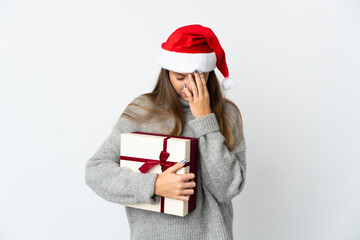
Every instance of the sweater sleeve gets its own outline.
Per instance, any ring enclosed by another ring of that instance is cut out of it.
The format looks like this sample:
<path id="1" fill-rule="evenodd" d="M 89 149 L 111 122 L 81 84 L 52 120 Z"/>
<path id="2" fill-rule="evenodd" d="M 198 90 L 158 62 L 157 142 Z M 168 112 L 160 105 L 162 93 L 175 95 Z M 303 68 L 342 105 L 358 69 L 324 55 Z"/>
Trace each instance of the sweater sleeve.
<path id="1" fill-rule="evenodd" d="M 246 149 L 244 135 L 241 141 L 232 151 L 229 151 L 225 144 L 225 138 L 220 131 L 218 123 L 215 114 L 212 113 L 207 115 L 190 121 L 189 125 L 193 130 L 197 138 L 199 138 L 199 147 L 200 155 L 199 159 L 201 166 L 201 176 L 204 186 L 210 191 L 217 201 L 223 203 L 228 202 L 242 191 L 244 187 L 246 174 L 246 157 L 245 153 Z M 241 132 L 240 116 L 233 106 L 233 109 L 230 113 L 234 119 L 237 125 L 238 131 Z M 235 142 L 239 140 L 237 134 L 235 127 L 231 127 L 233 133 L 235 138 Z M 228 122 L 230 126 L 235 126 L 231 120 Z"/>
<path id="2" fill-rule="evenodd" d="M 125 204 L 131 204 L 141 202 L 153 204 L 158 201 L 158 197 L 154 194 L 155 188 L 155 182 L 158 174 L 154 173 L 147 173 L 133 172 L 131 169 L 120 166 L 120 134 L 124 132 L 130 132 L 135 131 L 135 129 L 131 129 L 129 120 L 125 118 L 120 118 L 113 128 L 110 134 L 91 158 L 87 161 L 85 177 L 86 183 L 94 192 L 104 199 L 114 203 Z"/>

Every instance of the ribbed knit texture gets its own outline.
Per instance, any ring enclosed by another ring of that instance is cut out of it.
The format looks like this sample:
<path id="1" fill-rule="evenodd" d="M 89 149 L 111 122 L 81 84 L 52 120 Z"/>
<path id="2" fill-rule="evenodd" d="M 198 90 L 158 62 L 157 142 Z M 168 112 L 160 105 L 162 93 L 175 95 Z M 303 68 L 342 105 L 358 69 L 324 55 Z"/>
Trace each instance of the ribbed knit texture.
<path id="1" fill-rule="evenodd" d="M 239 145 L 230 152 L 225 144 L 225 139 L 219 130 L 219 126 L 214 113 L 195 119 L 187 102 L 179 97 L 184 111 L 185 123 L 181 136 L 194 137 L 199 138 L 197 182 L 196 193 L 196 209 L 184 217 L 177 216 L 118 205 L 125 208 L 131 233 L 130 240 L 167 240 L 178 239 L 185 240 L 189 239 L 206 240 L 223 240 L 233 239 L 233 208 L 231 200 L 243 190 L 245 182 L 246 170 L 246 151 L 245 138 L 243 137 Z M 163 120 L 159 122 L 150 121 L 145 124 L 135 123 L 126 118 L 122 117 L 115 124 L 110 134 L 86 164 L 86 183 L 92 190 L 104 199 L 111 202 L 128 204 L 140 202 L 154 203 L 159 201 L 160 196 L 154 194 L 155 188 L 155 182 L 158 174 L 133 172 L 128 168 L 120 168 L 120 133 L 138 131 L 166 134 L 172 129 L 174 121 L 170 119 Z M 227 103 L 226 110 L 235 120 L 239 132 L 241 132 L 240 118 L 236 109 L 231 104 Z M 132 101 L 146 106 L 151 106 L 149 101 L 144 96 L 139 96 Z M 235 142 L 239 140 L 233 121 L 227 116 L 226 118 L 235 137 Z M 128 105 L 134 111 L 142 112 L 143 110 Z M 119 240 L 125 237 L 119 235 Z"/>

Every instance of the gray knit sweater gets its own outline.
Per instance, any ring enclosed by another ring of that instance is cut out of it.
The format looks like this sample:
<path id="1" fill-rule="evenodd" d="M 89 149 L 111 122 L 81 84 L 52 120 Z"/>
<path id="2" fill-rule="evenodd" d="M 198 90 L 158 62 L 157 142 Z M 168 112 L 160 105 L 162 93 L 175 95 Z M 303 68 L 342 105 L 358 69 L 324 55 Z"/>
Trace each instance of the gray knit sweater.
<path id="1" fill-rule="evenodd" d="M 138 240 L 164 240 L 179 239 L 184 240 L 191 239 L 218 240 L 233 239 L 233 208 L 231 200 L 243 190 L 244 186 L 246 173 L 245 140 L 244 136 L 239 145 L 230 152 L 224 143 L 225 139 L 219 130 L 219 126 L 214 113 L 195 119 L 187 102 L 179 97 L 184 111 L 185 123 L 181 136 L 194 137 L 199 138 L 197 182 L 196 193 L 196 209 L 183 217 L 150 211 L 124 206 L 129 223 L 131 239 Z M 114 125 L 111 133 L 94 154 L 86 163 L 86 183 L 92 190 L 104 199 L 111 202 L 128 204 L 140 202 L 153 203 L 157 202 L 160 196 L 154 194 L 155 182 L 158 174 L 134 172 L 127 168 L 123 168 L 119 165 L 120 151 L 120 133 L 138 131 L 166 134 L 172 129 L 174 122 L 170 119 L 155 122 L 150 121 L 145 124 L 136 123 L 124 117 L 120 117 Z M 241 133 L 240 118 L 236 109 L 230 104 L 226 102 L 226 110 L 234 119 Z M 140 95 L 132 101 L 146 106 L 151 106 L 149 101 L 144 96 Z M 226 116 L 228 122 L 235 137 L 235 143 L 238 139 L 235 126 L 230 118 Z M 145 110 L 127 105 L 134 111 L 143 111 Z M 123 240 L 123 235 L 118 237 Z"/>

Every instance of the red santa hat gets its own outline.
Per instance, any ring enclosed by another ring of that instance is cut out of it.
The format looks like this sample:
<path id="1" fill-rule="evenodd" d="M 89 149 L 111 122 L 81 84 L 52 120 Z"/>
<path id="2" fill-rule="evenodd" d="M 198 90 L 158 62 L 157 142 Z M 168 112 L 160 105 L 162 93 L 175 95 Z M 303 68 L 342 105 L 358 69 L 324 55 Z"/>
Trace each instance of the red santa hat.
<path id="1" fill-rule="evenodd" d="M 194 24 L 181 27 L 174 31 L 169 37 L 166 42 L 162 43 L 158 55 L 158 61 L 160 66 L 165 69 L 181 73 L 191 73 L 197 70 L 203 72 L 208 72 L 214 70 L 216 66 L 224 77 L 222 84 L 223 88 L 226 90 L 234 88 L 235 84 L 233 79 L 229 78 L 228 68 L 226 64 L 225 53 L 218 39 L 211 29 L 198 24 Z"/>

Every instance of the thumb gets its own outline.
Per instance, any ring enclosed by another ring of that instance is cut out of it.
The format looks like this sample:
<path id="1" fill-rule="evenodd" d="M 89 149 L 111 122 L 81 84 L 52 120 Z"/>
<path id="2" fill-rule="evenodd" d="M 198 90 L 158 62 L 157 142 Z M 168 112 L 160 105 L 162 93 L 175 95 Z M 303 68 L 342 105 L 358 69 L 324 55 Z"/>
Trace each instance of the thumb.
<path id="1" fill-rule="evenodd" d="M 170 167 L 163 172 L 174 173 L 176 172 L 183 167 L 187 160 L 188 159 L 183 159 L 183 160 Z"/>

